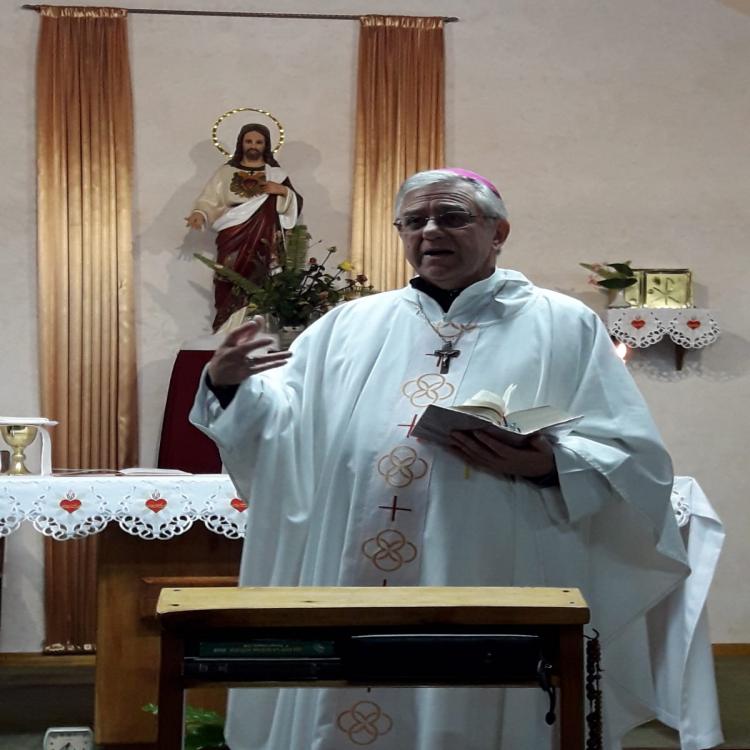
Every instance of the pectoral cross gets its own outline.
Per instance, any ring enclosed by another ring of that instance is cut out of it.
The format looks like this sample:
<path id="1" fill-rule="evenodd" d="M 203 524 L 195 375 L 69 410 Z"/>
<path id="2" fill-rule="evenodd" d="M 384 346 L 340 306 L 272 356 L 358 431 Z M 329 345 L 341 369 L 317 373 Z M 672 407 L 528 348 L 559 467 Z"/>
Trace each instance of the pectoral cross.
<path id="1" fill-rule="evenodd" d="M 460 355 L 460 350 L 454 349 L 451 341 L 447 341 L 443 344 L 442 348 L 431 353 L 427 356 L 435 356 L 439 367 L 439 371 L 442 375 L 448 373 L 451 359 Z"/>

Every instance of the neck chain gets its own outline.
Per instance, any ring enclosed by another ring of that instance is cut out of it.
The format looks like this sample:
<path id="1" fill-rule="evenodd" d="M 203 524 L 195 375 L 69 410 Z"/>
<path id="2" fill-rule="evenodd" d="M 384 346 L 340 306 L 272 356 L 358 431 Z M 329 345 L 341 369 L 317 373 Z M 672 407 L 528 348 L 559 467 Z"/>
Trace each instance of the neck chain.
<path id="1" fill-rule="evenodd" d="M 437 365 L 441 374 L 448 374 L 451 360 L 452 359 L 460 356 L 461 351 L 454 348 L 465 332 L 474 328 L 474 321 L 467 324 L 462 324 L 450 323 L 449 325 L 456 329 L 456 333 L 448 335 L 440 331 L 438 327 L 429 319 L 424 310 L 421 301 L 418 296 L 417 301 L 417 312 L 444 343 L 441 348 L 425 355 L 428 356 L 434 356 L 437 360 Z"/>

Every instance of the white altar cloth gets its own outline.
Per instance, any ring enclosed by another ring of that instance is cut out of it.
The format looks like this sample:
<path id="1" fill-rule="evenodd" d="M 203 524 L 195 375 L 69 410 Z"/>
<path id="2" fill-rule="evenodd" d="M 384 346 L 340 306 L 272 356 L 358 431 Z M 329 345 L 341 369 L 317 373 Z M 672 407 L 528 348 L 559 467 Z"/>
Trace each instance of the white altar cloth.
<path id="1" fill-rule="evenodd" d="M 648 307 L 611 308 L 607 310 L 606 323 L 609 334 L 630 347 L 642 348 L 650 346 L 668 336 L 675 344 L 687 349 L 696 349 L 705 347 L 715 342 L 720 337 L 720 327 L 710 310 L 697 308 L 649 308 Z"/>
<path id="2" fill-rule="evenodd" d="M 238 497 L 228 475 L 133 476 L 77 476 L 50 476 L 2 477 L 0 484 L 0 536 L 8 535 L 27 522 L 42 534 L 61 540 L 92 535 L 114 522 L 124 531 L 148 540 L 168 539 L 188 531 L 195 522 L 201 522 L 212 531 L 230 538 L 244 537 L 247 503 Z M 690 477 L 675 477 L 671 501 L 679 524 L 683 528 L 691 573 L 684 583 L 642 620 L 652 635 L 654 668 L 654 688 L 665 711 L 657 718 L 680 732 L 682 750 L 702 750 L 723 742 L 705 603 L 725 536 L 723 525 L 697 482 Z M 603 666 L 606 670 L 606 651 L 603 655 Z"/>
<path id="3" fill-rule="evenodd" d="M 110 523 L 116 523 L 123 531 L 145 539 L 168 539 L 187 532 L 197 520 L 214 532 L 233 539 L 244 536 L 247 503 L 238 497 L 229 477 L 225 475 L 149 475 L 145 476 L 79 475 L 73 476 L 58 475 L 54 476 L 23 476 L 3 477 L 0 483 L 0 537 L 8 535 L 25 522 L 31 523 L 38 532 L 59 540 L 78 538 L 101 532 Z"/>
<path id="4" fill-rule="evenodd" d="M 706 601 L 725 537 L 723 525 L 698 483 L 692 477 L 675 477 L 672 494 L 672 503 L 685 540 L 691 572 L 684 584 L 648 613 L 647 622 L 652 638 L 655 689 L 665 710 L 656 718 L 680 732 L 681 750 L 702 750 L 723 743 L 706 608 Z"/>

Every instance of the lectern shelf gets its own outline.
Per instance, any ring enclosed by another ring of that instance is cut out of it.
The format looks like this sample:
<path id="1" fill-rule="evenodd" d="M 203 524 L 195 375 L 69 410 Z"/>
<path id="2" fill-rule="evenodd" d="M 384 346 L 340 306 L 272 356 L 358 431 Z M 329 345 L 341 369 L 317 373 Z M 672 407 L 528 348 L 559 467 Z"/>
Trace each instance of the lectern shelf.
<path id="1" fill-rule="evenodd" d="M 580 750 L 583 744 L 583 625 L 590 620 L 587 606 L 578 589 L 450 587 L 262 587 L 163 589 L 156 610 L 163 629 L 159 702 L 159 747 L 163 750 L 178 750 L 181 743 L 183 688 L 208 682 L 256 687 L 267 686 L 426 685 L 539 686 L 551 695 L 547 721 L 554 721 L 554 684 L 561 692 L 560 750 Z"/>

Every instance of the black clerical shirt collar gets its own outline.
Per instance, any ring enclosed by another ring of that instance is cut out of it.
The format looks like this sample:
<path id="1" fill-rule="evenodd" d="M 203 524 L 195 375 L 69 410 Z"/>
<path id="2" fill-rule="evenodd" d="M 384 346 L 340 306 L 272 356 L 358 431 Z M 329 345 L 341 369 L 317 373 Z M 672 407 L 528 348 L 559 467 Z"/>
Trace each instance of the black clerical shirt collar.
<path id="1" fill-rule="evenodd" d="M 456 289 L 446 290 L 436 286 L 422 277 L 417 276 L 408 281 L 412 287 L 423 292 L 435 300 L 441 307 L 443 312 L 447 312 L 454 301 L 466 287 Z"/>

